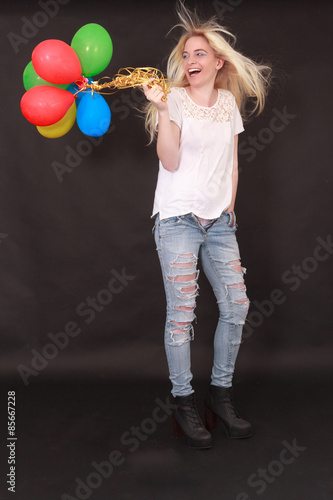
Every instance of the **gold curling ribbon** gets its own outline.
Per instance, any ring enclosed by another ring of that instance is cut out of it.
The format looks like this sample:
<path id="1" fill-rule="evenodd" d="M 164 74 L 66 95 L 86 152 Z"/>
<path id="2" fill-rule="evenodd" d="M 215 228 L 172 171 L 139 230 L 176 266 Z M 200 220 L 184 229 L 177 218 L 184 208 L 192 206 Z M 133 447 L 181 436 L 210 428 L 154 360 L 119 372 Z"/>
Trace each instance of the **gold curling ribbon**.
<path id="1" fill-rule="evenodd" d="M 120 69 L 110 82 L 99 83 L 104 79 L 109 77 L 103 77 L 96 82 L 88 83 L 81 83 L 79 92 L 91 89 L 91 92 L 95 91 L 102 94 L 111 94 L 119 90 L 134 87 L 140 87 L 144 84 L 148 85 L 150 88 L 155 87 L 160 87 L 165 95 L 162 98 L 163 103 L 167 101 L 167 95 L 170 91 L 168 82 L 161 71 L 155 68 L 150 67 L 134 68 L 129 67 Z M 109 92 L 100 92 L 107 89 L 109 89 Z M 114 88 L 114 92 L 110 91 Z"/>

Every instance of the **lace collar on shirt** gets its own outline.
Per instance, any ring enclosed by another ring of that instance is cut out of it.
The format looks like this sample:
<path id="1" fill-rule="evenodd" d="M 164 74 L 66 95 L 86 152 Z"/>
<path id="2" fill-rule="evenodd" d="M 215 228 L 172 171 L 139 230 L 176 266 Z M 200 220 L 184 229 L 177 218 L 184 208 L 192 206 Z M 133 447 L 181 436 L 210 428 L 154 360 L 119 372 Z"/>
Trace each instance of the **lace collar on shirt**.
<path id="1" fill-rule="evenodd" d="M 189 96 L 184 88 L 174 87 L 181 95 L 185 117 L 190 118 L 194 118 L 198 120 L 207 120 L 220 123 L 231 121 L 233 113 L 235 99 L 232 93 L 226 90 L 218 89 L 218 97 L 216 103 L 211 107 L 203 107 L 196 104 Z"/>

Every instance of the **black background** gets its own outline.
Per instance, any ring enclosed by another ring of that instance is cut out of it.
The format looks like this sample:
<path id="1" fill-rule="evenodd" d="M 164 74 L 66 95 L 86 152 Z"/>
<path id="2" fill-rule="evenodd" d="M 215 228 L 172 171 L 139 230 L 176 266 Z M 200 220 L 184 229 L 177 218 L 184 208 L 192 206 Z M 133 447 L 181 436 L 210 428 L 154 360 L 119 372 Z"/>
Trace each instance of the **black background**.
<path id="1" fill-rule="evenodd" d="M 20 100 L 24 92 L 22 75 L 35 46 L 43 40 L 57 38 L 69 43 L 79 27 L 91 22 L 100 24 L 110 33 L 115 51 L 109 67 L 99 76 L 112 76 L 122 67 L 154 66 L 165 70 L 166 60 L 178 31 L 165 35 L 177 21 L 173 1 L 70 1 L 15 50 L 8 37 L 9 32 L 22 36 L 23 24 L 42 9 L 36 1 L 1 2 L 1 60 L 2 64 L 0 257 L 1 261 L 1 371 L 4 388 L 1 401 L 5 408 L 6 390 L 16 390 L 22 406 L 18 417 L 22 434 L 27 425 L 23 412 L 31 419 L 42 418 L 54 400 L 45 396 L 59 383 L 73 404 L 85 385 L 95 381 L 102 395 L 109 391 L 114 402 L 134 393 L 153 408 L 155 394 L 165 398 L 170 389 L 163 345 L 165 301 L 150 219 L 157 174 L 155 146 L 149 146 L 142 118 L 134 108 L 144 101 L 140 90 L 124 90 L 106 98 L 112 112 L 111 131 L 93 144 L 75 127 L 64 137 L 52 140 L 42 137 L 20 112 Z M 239 242 L 243 264 L 247 269 L 246 282 L 252 306 L 236 370 L 236 382 L 251 391 L 250 379 L 255 381 L 257 399 L 265 381 L 301 384 L 305 408 L 313 404 L 305 398 L 309 386 L 315 394 L 332 376 L 332 250 L 330 246 L 332 227 L 331 93 L 332 83 L 332 3 L 327 1 L 246 1 L 219 3 L 231 7 L 219 18 L 237 37 L 237 48 L 253 59 L 263 59 L 273 64 L 275 80 L 263 115 L 247 123 L 239 139 L 239 186 L 236 205 Z M 193 370 L 199 393 L 209 383 L 212 355 L 212 342 L 217 316 L 216 303 L 205 277 L 201 273 L 193 349 Z M 69 322 L 76 322 L 81 331 L 52 359 L 23 382 L 17 366 L 31 367 L 35 351 L 41 353 L 50 340 L 48 334 L 62 332 Z M 88 324 L 86 316 L 78 315 L 76 307 L 108 286 L 112 269 L 134 277 Z M 50 491 L 70 491 L 74 478 L 90 468 L 79 463 L 64 483 L 45 490 L 45 498 L 52 498 Z M 130 486 L 114 498 L 171 498 L 140 493 Z M 198 6 L 205 18 L 217 13 L 213 2 L 187 2 L 188 7 Z M 241 491 L 236 478 L 228 496 L 200 494 L 197 498 L 233 498 Z M 35 497 L 21 491 L 16 498 L 41 498 L 42 487 L 36 478 Z M 57 177 L 54 161 L 71 168 Z M 322 393 L 323 412 L 328 411 L 330 394 Z M 325 487 L 316 488 L 317 499 L 328 499 Z M 329 243 L 320 251 L 321 261 L 312 256 L 322 241 Z M 267 401 L 275 408 L 274 396 L 265 385 Z M 288 114 L 285 123 L 272 119 L 280 113 Z M 299 416 L 295 408 L 295 425 L 289 435 L 294 438 Z M 79 153 L 71 164 L 66 155 L 73 150 Z M 125 418 L 121 413 L 114 418 L 118 425 Z M 271 303 L 273 290 L 281 303 Z M 301 498 L 287 490 L 285 498 Z M 136 405 L 137 420 L 145 418 Z M 96 491 L 94 498 L 110 498 Z M 96 406 L 103 405 L 96 396 Z M 257 138 L 256 146 L 250 145 Z"/>

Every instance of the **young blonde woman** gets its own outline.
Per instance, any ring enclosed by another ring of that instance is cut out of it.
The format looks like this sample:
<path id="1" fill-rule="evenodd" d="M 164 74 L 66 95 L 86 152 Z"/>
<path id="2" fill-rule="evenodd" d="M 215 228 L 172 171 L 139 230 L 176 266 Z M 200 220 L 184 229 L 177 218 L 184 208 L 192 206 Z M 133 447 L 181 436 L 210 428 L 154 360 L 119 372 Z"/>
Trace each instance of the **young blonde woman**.
<path id="1" fill-rule="evenodd" d="M 218 416 L 222 421 L 230 438 L 244 438 L 252 435 L 252 425 L 239 417 L 234 407 L 232 396 L 232 381 L 236 359 L 249 306 L 236 236 L 236 219 L 234 210 L 238 179 L 237 147 L 239 134 L 244 130 L 242 118 L 246 111 L 246 103 L 250 101 L 254 112 L 260 113 L 263 109 L 270 71 L 269 67 L 257 64 L 234 50 L 234 37 L 212 19 L 203 23 L 180 3 L 178 10 L 183 33 L 168 60 L 167 76 L 171 83 L 171 92 L 164 103 L 162 90 L 152 82 L 142 87 L 149 102 L 147 106 L 146 125 L 152 140 L 157 133 L 157 153 L 159 160 L 159 172 L 152 215 L 156 217 L 153 230 L 162 271 L 167 303 L 167 313 L 165 331 L 165 346 L 175 406 L 173 417 L 175 436 L 184 435 L 189 446 L 193 448 L 208 448 L 212 446 L 211 430 L 216 426 Z M 191 383 L 190 341 L 194 338 L 192 324 L 198 291 L 198 261 L 214 290 L 219 310 L 219 318 L 214 339 L 214 358 L 211 381 L 205 403 L 206 429 L 199 416 Z"/>

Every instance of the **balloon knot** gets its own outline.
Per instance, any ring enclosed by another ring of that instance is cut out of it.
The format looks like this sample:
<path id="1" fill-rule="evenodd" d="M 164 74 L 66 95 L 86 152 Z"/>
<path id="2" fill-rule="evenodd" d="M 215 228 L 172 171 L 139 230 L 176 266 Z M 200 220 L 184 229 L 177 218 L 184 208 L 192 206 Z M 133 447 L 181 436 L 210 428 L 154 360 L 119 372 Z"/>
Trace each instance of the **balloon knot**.
<path id="1" fill-rule="evenodd" d="M 82 75 L 81 75 L 80 79 L 75 82 L 76 85 L 81 89 L 85 88 L 87 83 L 88 83 L 88 78 L 87 78 Z"/>

